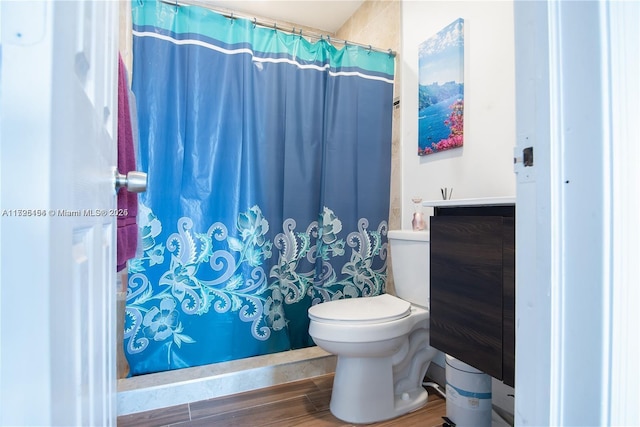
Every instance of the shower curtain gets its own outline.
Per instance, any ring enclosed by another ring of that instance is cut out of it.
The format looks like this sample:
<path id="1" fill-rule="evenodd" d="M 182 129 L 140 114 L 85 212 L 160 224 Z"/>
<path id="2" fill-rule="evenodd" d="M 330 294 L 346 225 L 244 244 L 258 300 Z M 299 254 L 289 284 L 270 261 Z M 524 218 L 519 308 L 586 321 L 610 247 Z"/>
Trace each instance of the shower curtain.
<path id="1" fill-rule="evenodd" d="M 301 36 L 255 25 L 251 20 L 228 18 L 203 8 L 171 5 L 152 1 L 132 2 L 134 43 L 133 88 L 136 97 L 140 140 L 138 158 L 140 169 L 148 173 L 148 191 L 141 195 L 138 221 L 141 234 L 140 256 L 130 261 L 125 326 L 125 350 L 133 375 L 206 364 L 310 346 L 307 311 L 310 305 L 336 299 L 383 294 L 386 279 L 387 223 L 389 204 L 390 154 L 394 58 L 387 54 L 348 45 L 338 50 L 325 40 L 312 44 Z"/>

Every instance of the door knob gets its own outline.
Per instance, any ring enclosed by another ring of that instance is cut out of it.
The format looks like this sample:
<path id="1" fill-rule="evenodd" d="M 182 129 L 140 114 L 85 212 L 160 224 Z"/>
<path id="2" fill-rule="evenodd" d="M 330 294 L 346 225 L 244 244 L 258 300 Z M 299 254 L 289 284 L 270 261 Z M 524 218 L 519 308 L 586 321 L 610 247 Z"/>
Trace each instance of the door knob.
<path id="1" fill-rule="evenodd" d="M 115 185 L 116 193 L 120 188 L 124 187 L 130 192 L 136 193 L 145 192 L 147 187 L 147 174 L 143 172 L 135 171 L 131 171 L 124 175 L 115 170 Z"/>

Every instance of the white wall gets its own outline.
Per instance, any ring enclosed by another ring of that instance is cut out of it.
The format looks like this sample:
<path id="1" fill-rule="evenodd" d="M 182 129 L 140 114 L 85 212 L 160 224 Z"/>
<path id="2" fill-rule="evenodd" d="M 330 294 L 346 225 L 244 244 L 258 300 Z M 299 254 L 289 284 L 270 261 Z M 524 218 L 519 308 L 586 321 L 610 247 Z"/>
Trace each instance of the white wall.
<path id="1" fill-rule="evenodd" d="M 409 228 L 413 209 L 411 198 L 420 196 L 425 200 L 441 200 L 440 187 L 454 187 L 453 199 L 482 197 L 515 196 L 515 175 L 513 171 L 513 148 L 515 144 L 515 71 L 513 2 L 509 1 L 403 1 L 402 6 L 402 47 L 399 66 L 402 82 L 401 98 L 402 166 L 402 228 Z M 417 156 L 418 116 L 418 45 L 458 18 L 463 18 L 465 27 L 464 82 L 465 88 L 464 147 L 425 156 Z"/>

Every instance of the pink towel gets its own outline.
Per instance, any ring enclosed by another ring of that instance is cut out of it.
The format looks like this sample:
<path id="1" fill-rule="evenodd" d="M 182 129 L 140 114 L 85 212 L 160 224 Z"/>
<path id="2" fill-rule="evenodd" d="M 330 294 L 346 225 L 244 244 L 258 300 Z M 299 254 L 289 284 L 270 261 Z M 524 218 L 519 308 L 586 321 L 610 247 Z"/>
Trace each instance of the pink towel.
<path id="1" fill-rule="evenodd" d="M 120 173 L 125 175 L 130 171 L 135 170 L 136 166 L 131 118 L 129 103 L 129 90 L 127 80 L 127 72 L 123 60 L 119 54 L 118 85 L 118 133 L 117 137 L 118 149 L 118 169 Z M 117 271 L 122 270 L 126 265 L 127 260 L 133 258 L 136 252 L 138 231 L 136 221 L 138 205 L 137 193 L 128 192 L 125 188 L 121 188 L 117 195 L 117 204 L 119 212 L 126 213 L 117 217 Z"/>

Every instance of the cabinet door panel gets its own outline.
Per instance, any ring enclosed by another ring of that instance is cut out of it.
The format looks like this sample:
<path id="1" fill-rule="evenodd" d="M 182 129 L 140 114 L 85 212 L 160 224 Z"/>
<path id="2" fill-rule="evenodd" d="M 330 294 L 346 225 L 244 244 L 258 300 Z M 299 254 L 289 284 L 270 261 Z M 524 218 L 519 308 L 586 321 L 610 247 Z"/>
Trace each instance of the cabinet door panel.
<path id="1" fill-rule="evenodd" d="M 503 380 L 505 384 L 514 387 L 515 379 L 515 223 L 514 218 L 503 218 L 504 223 L 503 230 Z"/>
<path id="2" fill-rule="evenodd" d="M 432 346 L 465 362 L 498 379 L 502 379 L 502 355 L 503 333 L 502 323 L 503 289 L 503 217 L 436 216 L 431 218 L 430 320 L 430 341 Z"/>

